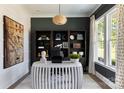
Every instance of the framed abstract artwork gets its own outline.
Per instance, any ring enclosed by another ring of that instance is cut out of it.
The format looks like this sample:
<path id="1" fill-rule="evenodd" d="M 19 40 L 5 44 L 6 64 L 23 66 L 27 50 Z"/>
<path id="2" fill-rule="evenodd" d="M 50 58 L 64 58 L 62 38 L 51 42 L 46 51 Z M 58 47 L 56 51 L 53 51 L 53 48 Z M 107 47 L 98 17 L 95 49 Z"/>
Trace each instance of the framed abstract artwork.
<path id="1" fill-rule="evenodd" d="M 19 63 L 23 62 L 24 58 L 24 44 L 23 46 L 24 40 L 24 26 L 21 24 L 6 16 L 3 17 L 4 25 L 4 68 L 7 68 Z"/>

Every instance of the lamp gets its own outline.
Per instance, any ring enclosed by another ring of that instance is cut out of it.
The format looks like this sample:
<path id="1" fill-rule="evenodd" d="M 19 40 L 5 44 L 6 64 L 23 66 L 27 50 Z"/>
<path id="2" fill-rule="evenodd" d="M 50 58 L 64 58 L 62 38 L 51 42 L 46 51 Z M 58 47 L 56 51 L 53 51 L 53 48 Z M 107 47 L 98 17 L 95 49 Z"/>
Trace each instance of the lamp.
<path id="1" fill-rule="evenodd" d="M 67 18 L 63 15 L 61 15 L 60 10 L 60 3 L 59 5 L 59 14 L 55 16 L 54 16 L 52 20 L 54 24 L 59 25 L 63 25 L 67 22 Z"/>

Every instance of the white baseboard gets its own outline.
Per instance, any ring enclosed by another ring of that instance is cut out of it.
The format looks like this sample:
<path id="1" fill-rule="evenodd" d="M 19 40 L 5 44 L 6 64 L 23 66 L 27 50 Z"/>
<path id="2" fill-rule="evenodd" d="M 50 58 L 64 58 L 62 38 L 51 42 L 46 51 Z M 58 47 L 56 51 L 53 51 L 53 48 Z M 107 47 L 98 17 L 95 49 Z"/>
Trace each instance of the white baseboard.
<path id="1" fill-rule="evenodd" d="M 108 79 L 106 78 L 98 72 L 96 70 L 96 76 L 104 82 L 110 87 L 113 89 L 115 89 L 115 84 Z"/>

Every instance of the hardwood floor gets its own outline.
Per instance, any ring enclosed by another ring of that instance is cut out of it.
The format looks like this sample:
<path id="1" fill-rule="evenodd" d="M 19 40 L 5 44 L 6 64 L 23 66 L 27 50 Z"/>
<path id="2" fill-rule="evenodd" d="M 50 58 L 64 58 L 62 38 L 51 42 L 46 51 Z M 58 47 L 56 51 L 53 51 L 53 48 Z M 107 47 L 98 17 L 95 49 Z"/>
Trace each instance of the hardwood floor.
<path id="1" fill-rule="evenodd" d="M 97 82 L 102 89 L 112 89 L 110 87 L 97 77 L 95 75 L 89 74 L 89 75 L 93 80 Z"/>
<path id="2" fill-rule="evenodd" d="M 97 77 L 95 75 L 89 74 L 84 74 L 84 83 L 83 87 L 84 85 L 83 89 L 100 89 L 100 87 L 103 89 L 112 89 L 110 87 Z M 31 89 L 31 81 L 29 73 L 24 76 L 24 77 L 19 80 L 14 84 L 7 89 L 15 89 L 13 88 L 20 89 L 24 89 L 24 87 L 27 89 Z M 26 86 L 22 84 L 25 83 L 26 85 Z M 27 77 L 28 75 L 28 79 Z M 96 81 L 96 85 L 95 83 Z"/>
<path id="3" fill-rule="evenodd" d="M 88 74 L 84 74 L 83 77 L 83 82 L 82 89 L 101 89 L 101 88 L 98 83 L 93 80 Z M 14 88 L 16 89 L 32 89 L 31 76 L 32 75 L 28 75 L 19 85 Z"/>

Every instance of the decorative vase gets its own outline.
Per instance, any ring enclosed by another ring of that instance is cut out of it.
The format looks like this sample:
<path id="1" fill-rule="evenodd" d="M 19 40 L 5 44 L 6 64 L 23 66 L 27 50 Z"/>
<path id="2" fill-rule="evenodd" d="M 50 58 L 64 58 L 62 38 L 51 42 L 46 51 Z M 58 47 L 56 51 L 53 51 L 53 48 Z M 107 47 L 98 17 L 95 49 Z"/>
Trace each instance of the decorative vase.
<path id="1" fill-rule="evenodd" d="M 71 62 L 79 62 L 79 59 L 70 59 Z"/>

